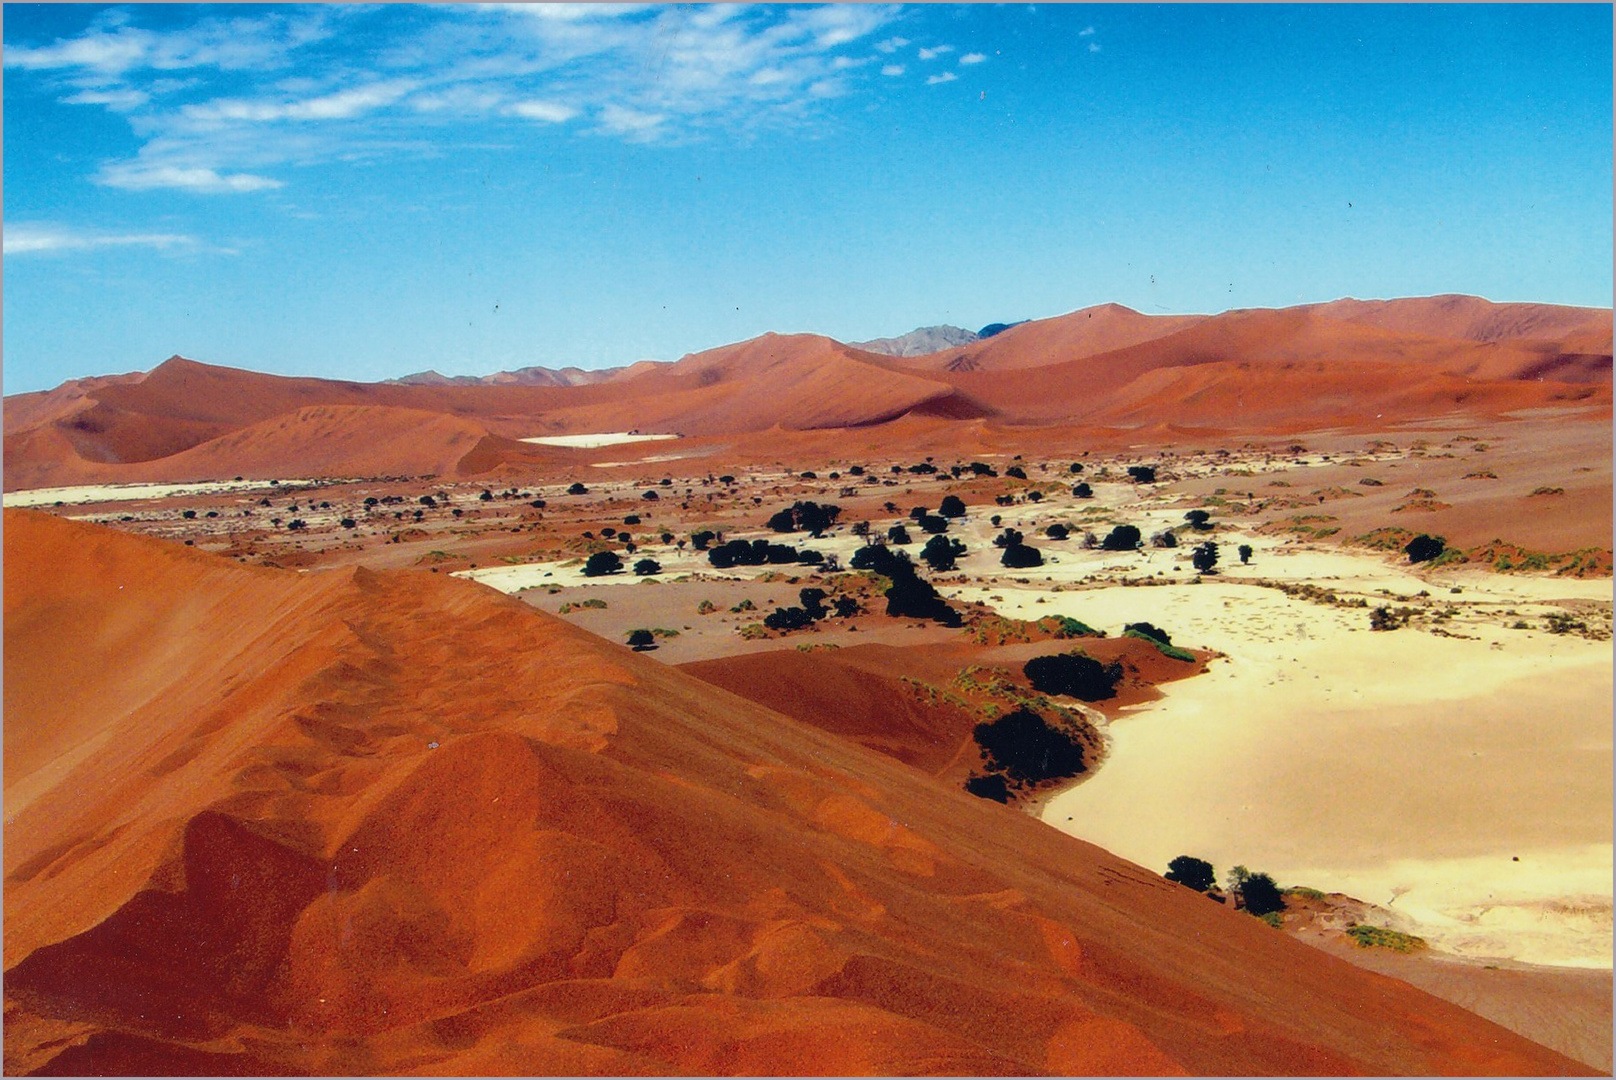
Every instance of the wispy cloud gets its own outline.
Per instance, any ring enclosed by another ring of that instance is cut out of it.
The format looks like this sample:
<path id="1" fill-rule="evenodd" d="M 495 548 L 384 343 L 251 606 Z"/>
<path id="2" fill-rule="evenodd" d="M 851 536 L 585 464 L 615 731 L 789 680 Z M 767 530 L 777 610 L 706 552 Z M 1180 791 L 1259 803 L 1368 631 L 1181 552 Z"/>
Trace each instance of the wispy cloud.
<path id="1" fill-rule="evenodd" d="M 513 115 L 551 123 L 564 123 L 577 115 L 577 110 L 569 106 L 550 101 L 528 100 L 511 103 L 508 111 Z"/>
<path id="2" fill-rule="evenodd" d="M 283 186 L 283 182 L 273 178 L 247 173 L 221 173 L 212 168 L 150 163 L 136 160 L 109 163 L 101 168 L 94 177 L 97 182 L 107 186 L 129 190 L 180 189 L 200 194 L 232 194 L 274 189 Z"/>
<path id="3" fill-rule="evenodd" d="M 1088 51 L 1091 53 L 1097 53 L 1101 51 L 1101 46 L 1095 42 L 1090 42 L 1088 45 Z"/>
<path id="4" fill-rule="evenodd" d="M 918 55 L 921 60 L 928 61 L 953 51 L 954 46 L 946 44 L 928 48 L 922 48 L 918 50 Z"/>
<path id="5" fill-rule="evenodd" d="M 949 82 L 956 81 L 959 76 L 954 72 L 948 71 L 940 74 L 930 76 L 926 80 L 926 85 L 936 85 Z"/>
<path id="6" fill-rule="evenodd" d="M 968 66 L 982 63 L 987 60 L 987 56 L 982 53 L 973 52 L 962 55 L 957 62 L 962 66 Z"/>
<path id="7" fill-rule="evenodd" d="M 195 238 L 188 235 L 168 233 L 102 233 L 82 231 L 41 224 L 7 224 L 3 232 L 3 253 L 8 256 L 55 252 L 84 251 L 107 248 L 138 247 L 162 249 L 196 249 L 199 245 Z"/>
<path id="8" fill-rule="evenodd" d="M 264 191 L 286 183 L 285 168 L 411 151 L 424 152 L 464 138 L 469 124 L 519 124 L 641 142 L 699 139 L 721 132 L 742 138 L 820 123 L 827 102 L 853 93 L 879 70 L 870 51 L 891 53 L 909 43 L 897 36 L 869 44 L 901 14 L 893 4 L 803 6 L 514 4 L 312 8 L 228 17 L 207 14 L 186 25 L 154 28 L 145 9 L 108 9 L 78 35 L 49 42 L 7 42 L 3 59 L 9 76 L 44 80 L 65 102 L 123 115 L 142 145 L 133 157 L 103 162 L 90 179 L 113 188 L 219 194 Z"/>
<path id="9" fill-rule="evenodd" d="M 887 64 L 882 67 L 881 74 L 885 76 L 894 77 L 903 75 L 906 69 L 905 65 L 901 64 Z"/>
<path id="10" fill-rule="evenodd" d="M 1079 37 L 1091 37 L 1097 32 L 1093 26 L 1089 26 L 1079 32 Z"/>

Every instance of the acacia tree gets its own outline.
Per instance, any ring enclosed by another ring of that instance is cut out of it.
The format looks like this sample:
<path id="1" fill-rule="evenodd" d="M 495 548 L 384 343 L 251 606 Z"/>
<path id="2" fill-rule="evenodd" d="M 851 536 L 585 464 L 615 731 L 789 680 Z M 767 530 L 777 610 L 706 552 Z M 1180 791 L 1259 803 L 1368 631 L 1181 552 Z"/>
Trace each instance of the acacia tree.
<path id="1" fill-rule="evenodd" d="M 1140 530 L 1133 525 L 1116 525 L 1101 542 L 1101 549 L 1109 551 L 1129 551 L 1137 549 L 1140 545 L 1141 539 Z"/>
<path id="2" fill-rule="evenodd" d="M 1433 560 L 1440 556 L 1445 549 L 1445 542 L 1444 538 L 1421 534 L 1412 539 L 1406 546 L 1404 550 L 1409 559 L 1410 563 L 1416 563 Z"/>
<path id="3" fill-rule="evenodd" d="M 1215 886 L 1215 873 L 1212 864 L 1198 858 L 1182 854 L 1170 861 L 1165 878 L 1183 885 L 1196 891 L 1204 893 Z"/>
<path id="4" fill-rule="evenodd" d="M 583 575 L 587 577 L 602 576 L 619 572 L 623 569 L 622 557 L 611 551 L 601 551 L 590 555 L 582 571 Z"/>
<path id="5" fill-rule="evenodd" d="M 919 557 L 924 561 L 936 572 L 944 572 L 956 569 L 956 559 L 966 554 L 967 548 L 962 542 L 943 535 L 933 535 L 921 551 Z"/>
<path id="6" fill-rule="evenodd" d="M 1123 676 L 1123 669 L 1120 663 L 1103 664 L 1081 651 L 1035 657 L 1024 665 L 1023 672 L 1034 689 L 1040 693 L 1065 695 L 1087 701 L 1105 700 L 1115 696 L 1115 688 Z"/>
<path id="7" fill-rule="evenodd" d="M 1196 546 L 1192 552 L 1192 562 L 1196 570 L 1201 573 L 1211 573 L 1219 559 L 1217 542 L 1208 541 Z"/>

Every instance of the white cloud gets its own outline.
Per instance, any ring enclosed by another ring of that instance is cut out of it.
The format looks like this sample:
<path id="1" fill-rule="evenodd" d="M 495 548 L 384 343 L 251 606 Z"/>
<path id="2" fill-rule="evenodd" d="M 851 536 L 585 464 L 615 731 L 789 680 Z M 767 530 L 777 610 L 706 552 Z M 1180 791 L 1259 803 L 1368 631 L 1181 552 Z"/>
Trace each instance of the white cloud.
<path id="1" fill-rule="evenodd" d="M 272 189 L 283 186 L 281 180 L 245 173 L 221 173 L 211 168 L 142 163 L 135 161 L 113 163 L 103 167 L 94 178 L 98 184 L 129 190 L 176 189 L 203 194 L 240 193 Z"/>
<path id="2" fill-rule="evenodd" d="M 1096 32 L 1095 28 L 1092 26 L 1088 26 L 1084 30 L 1080 31 L 1078 36 L 1085 37 L 1093 36 Z"/>
<path id="3" fill-rule="evenodd" d="M 985 54 L 972 52 L 962 55 L 957 62 L 962 66 L 979 64 L 986 61 L 987 58 Z"/>
<path id="4" fill-rule="evenodd" d="M 958 79 L 958 75 L 951 71 L 928 77 L 926 81 L 926 85 L 935 85 L 955 81 Z"/>
<path id="5" fill-rule="evenodd" d="M 374 83 L 316 97 L 290 101 L 252 101 L 220 99 L 202 104 L 185 106 L 181 112 L 188 118 L 205 123 L 240 121 L 252 123 L 349 119 L 390 105 L 405 97 L 416 84 L 408 81 Z"/>
<path id="6" fill-rule="evenodd" d="M 104 162 L 93 181 L 129 190 L 246 193 L 281 187 L 285 167 L 432 152 L 447 140 L 520 141 L 520 131 L 467 133 L 466 122 L 562 124 L 584 115 L 596 121 L 588 130 L 634 142 L 686 140 L 723 132 L 745 137 L 762 130 L 790 130 L 816 124 L 826 115 L 826 102 L 858 91 L 886 69 L 878 57 L 910 44 L 901 36 L 873 41 L 902 15 L 900 5 L 453 4 L 449 5 L 353 5 L 220 17 L 201 7 L 177 8 L 195 21 L 157 26 L 143 8 L 107 9 L 77 36 L 49 41 L 7 43 L 3 58 L 8 76 L 41 80 L 68 102 L 126 116 L 140 149 L 127 159 Z M 873 40 L 859 55 L 847 46 Z"/>
<path id="7" fill-rule="evenodd" d="M 633 139 L 644 139 L 654 137 L 655 132 L 666 120 L 667 116 L 609 103 L 600 110 L 600 123 L 606 131 Z"/>
<path id="8" fill-rule="evenodd" d="M 921 48 L 918 52 L 919 58 L 924 61 L 928 61 L 945 54 L 953 51 L 954 46 L 945 44 L 929 48 Z"/>
<path id="9" fill-rule="evenodd" d="M 882 75 L 892 77 L 903 75 L 906 69 L 905 65 L 899 64 L 889 64 L 882 67 L 881 72 Z"/>
<path id="10" fill-rule="evenodd" d="M 572 107 L 549 101 L 530 100 L 513 103 L 508 109 L 512 114 L 526 118 L 552 123 L 563 123 L 575 117 L 578 111 Z"/>
<path id="11" fill-rule="evenodd" d="M 8 256 L 33 253 L 90 250 L 114 247 L 146 247 L 164 250 L 178 248 L 196 248 L 196 238 L 187 235 L 166 233 L 105 233 L 89 232 L 35 224 L 6 225 L 3 234 L 3 253 Z"/>
<path id="12" fill-rule="evenodd" d="M 1097 43 L 1090 42 L 1088 46 L 1088 51 L 1091 53 L 1097 53 L 1101 51 L 1101 46 Z"/>
<path id="13" fill-rule="evenodd" d="M 144 91 L 131 88 L 102 89 L 86 89 L 61 99 L 63 104 L 92 105 L 102 105 L 118 112 L 127 112 L 145 105 L 150 99 L 150 95 Z"/>

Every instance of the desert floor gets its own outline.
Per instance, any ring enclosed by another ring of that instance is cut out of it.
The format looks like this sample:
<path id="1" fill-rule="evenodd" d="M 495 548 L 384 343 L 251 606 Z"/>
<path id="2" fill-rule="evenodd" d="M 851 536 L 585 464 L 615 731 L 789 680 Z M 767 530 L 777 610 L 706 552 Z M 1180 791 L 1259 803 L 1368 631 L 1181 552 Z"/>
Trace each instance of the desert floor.
<path id="1" fill-rule="evenodd" d="M 1040 806 L 1043 821 L 1159 872 L 1179 853 L 1270 873 L 1281 883 L 1343 893 L 1375 905 L 1374 919 L 1429 940 L 1435 951 L 1413 959 L 1326 942 L 1364 966 L 1391 965 L 1394 973 L 1608 1070 L 1612 934 L 1612 578 L 1494 571 L 1522 551 L 1609 550 L 1609 428 L 1547 421 L 1478 429 L 1391 432 L 1391 438 L 1310 437 L 1308 447 L 1156 452 L 1140 447 L 1089 457 L 1081 475 L 1066 471 L 1076 453 L 967 453 L 1002 472 L 994 478 L 896 474 L 889 467 L 916 459 L 866 459 L 867 475 L 834 474 L 848 459 L 730 465 L 653 456 L 593 463 L 585 496 L 565 494 L 575 475 L 509 477 L 493 483 L 396 478 L 162 492 L 52 491 L 72 515 L 192 543 L 249 562 L 309 569 L 339 565 L 416 566 L 478 579 L 618 643 L 634 628 L 659 630 L 653 658 L 672 665 L 759 652 L 864 644 L 936 645 L 960 633 L 932 624 L 874 617 L 833 621 L 787 635 L 744 632 L 823 576 L 806 565 L 716 570 L 684 540 L 699 528 L 811 547 L 846 564 L 862 541 L 849 526 L 868 520 L 872 536 L 954 492 L 971 510 L 948 530 L 969 547 L 956 572 L 927 575 L 946 598 L 1022 619 L 1068 614 L 1113 636 L 1142 620 L 1169 631 L 1175 645 L 1221 653 L 1205 674 L 1163 685 L 1160 700 L 1110 712 L 1103 765 Z M 1445 534 L 1467 549 L 1496 536 L 1510 542 L 1497 560 L 1431 568 L 1351 541 L 1385 526 Z M 630 530 L 658 573 L 584 578 L 585 554 L 611 543 L 606 527 Z M 823 538 L 768 533 L 762 522 L 798 498 L 842 505 L 841 522 Z M 1082 541 L 1124 522 L 1146 535 L 1176 529 L 1179 547 L 1108 553 Z M 1047 560 L 1034 570 L 1004 570 L 991 540 L 1003 526 L 1021 529 Z M 1189 549 L 1208 538 L 1221 545 L 1216 574 L 1196 575 Z M 1161 483 L 1132 484 L 1120 467 L 1136 460 L 1158 463 Z M 1184 512 L 1204 506 L 1214 514 L 1210 531 L 1189 529 Z M 1373 609 L 1386 608 L 1400 629 L 1370 630 Z M 1043 534 L 1055 522 L 1073 530 L 1062 542 Z M 1075 481 L 1091 483 L 1093 499 L 1072 497 Z M 909 521 L 913 557 L 927 537 Z M 1578 485 L 1606 492 L 1593 506 Z M 1082 642 L 1043 642 L 1052 653 Z M 1027 480 L 1001 475 L 1023 463 Z"/>

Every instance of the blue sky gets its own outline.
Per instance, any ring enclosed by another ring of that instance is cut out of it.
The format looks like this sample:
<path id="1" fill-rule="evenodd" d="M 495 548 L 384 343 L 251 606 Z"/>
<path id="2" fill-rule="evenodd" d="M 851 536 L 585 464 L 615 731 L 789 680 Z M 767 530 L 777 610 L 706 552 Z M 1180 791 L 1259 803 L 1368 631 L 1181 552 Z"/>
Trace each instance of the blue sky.
<path id="1" fill-rule="evenodd" d="M 1610 306 L 1612 294 L 1611 6 L 723 6 L 96 6 L 7 4 L 4 9 L 4 391 L 43 389 L 70 377 L 149 368 L 171 354 L 256 370 L 373 380 L 423 369 L 479 374 L 527 365 L 602 367 L 679 356 L 774 329 L 860 340 L 942 322 L 973 328 L 1116 301 L 1149 313 L 1204 312 L 1335 299 L 1463 292 L 1504 300 Z"/>

